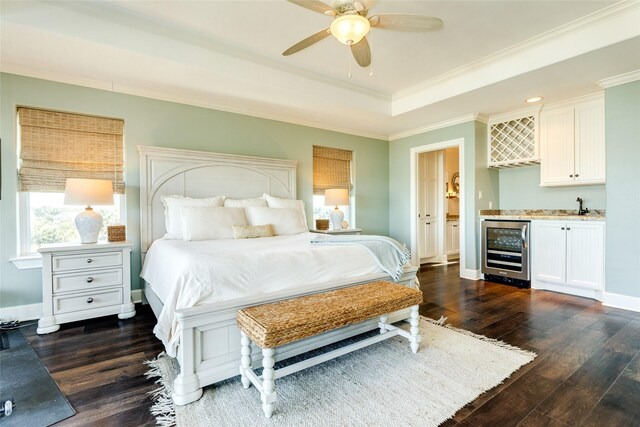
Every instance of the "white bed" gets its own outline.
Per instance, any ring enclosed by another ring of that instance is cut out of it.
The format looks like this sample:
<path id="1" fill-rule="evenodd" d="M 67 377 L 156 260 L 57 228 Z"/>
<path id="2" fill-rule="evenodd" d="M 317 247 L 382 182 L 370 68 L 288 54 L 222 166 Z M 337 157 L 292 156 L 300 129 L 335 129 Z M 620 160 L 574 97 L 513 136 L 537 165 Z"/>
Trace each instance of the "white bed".
<path id="1" fill-rule="evenodd" d="M 162 195 L 178 195 L 201 198 L 222 195 L 237 199 L 258 197 L 264 193 L 283 198 L 296 199 L 296 161 L 290 161 L 151 147 L 139 147 L 141 169 L 141 242 L 143 258 L 147 256 L 142 274 L 145 279 L 144 295 L 159 320 L 155 333 L 164 341 L 168 354 L 175 354 L 182 369 L 174 383 L 173 399 L 176 404 L 187 404 L 201 397 L 203 386 L 238 375 L 239 364 L 240 334 L 234 323 L 238 308 L 389 278 L 371 259 L 366 250 L 356 246 L 325 246 L 313 247 L 308 243 L 314 235 L 310 233 L 254 239 L 188 242 L 162 239 L 165 232 L 164 207 L 161 200 Z M 282 347 L 276 356 L 277 361 L 376 328 L 376 321 L 372 321 L 344 328 Z M 416 268 L 407 266 L 399 283 L 415 287 Z M 204 285 L 193 275 L 215 275 L 217 281 Z M 226 260 L 232 256 L 245 266 L 239 270 Z M 392 321 L 408 317 L 406 311 L 390 317 Z M 254 358 L 258 367 L 261 359 L 259 349 L 254 349 Z M 335 263 L 335 259 L 348 259 L 349 263 Z M 168 310 L 162 310 L 166 302 Z"/>

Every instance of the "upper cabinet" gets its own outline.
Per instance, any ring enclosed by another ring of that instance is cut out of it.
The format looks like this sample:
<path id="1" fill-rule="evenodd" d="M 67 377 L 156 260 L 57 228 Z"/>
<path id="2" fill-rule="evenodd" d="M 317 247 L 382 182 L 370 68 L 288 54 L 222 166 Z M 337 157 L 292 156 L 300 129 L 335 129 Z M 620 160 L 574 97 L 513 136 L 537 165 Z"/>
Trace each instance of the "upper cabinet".
<path id="1" fill-rule="evenodd" d="M 605 147 L 604 116 L 604 99 L 602 95 L 583 98 L 583 101 L 546 107 L 540 114 L 541 186 L 549 186 L 599 184 L 605 183 Z"/>

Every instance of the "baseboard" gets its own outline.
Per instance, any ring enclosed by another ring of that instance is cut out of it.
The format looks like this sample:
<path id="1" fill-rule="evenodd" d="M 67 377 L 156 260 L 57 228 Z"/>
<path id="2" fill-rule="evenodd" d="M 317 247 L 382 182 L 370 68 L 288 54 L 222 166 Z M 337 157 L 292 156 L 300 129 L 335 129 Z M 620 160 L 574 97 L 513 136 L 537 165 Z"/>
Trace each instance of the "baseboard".
<path id="1" fill-rule="evenodd" d="M 134 289 L 132 290 L 131 291 L 131 298 L 134 303 L 141 303 L 142 301 L 142 289 Z"/>
<path id="2" fill-rule="evenodd" d="M 553 291 L 586 298 L 594 299 L 599 301 L 603 301 L 603 291 L 567 285 L 562 285 L 540 281 L 535 279 L 531 279 L 531 288 L 533 289 Z"/>
<path id="3" fill-rule="evenodd" d="M 0 321 L 20 320 L 18 321 L 37 320 L 42 316 L 42 303 L 33 304 L 18 306 L 4 307 L 0 308 Z M 131 291 L 131 297 L 134 303 L 138 303 L 142 302 L 142 289 L 136 289 Z"/>
<path id="4" fill-rule="evenodd" d="M 640 298 L 619 294 L 611 293 L 605 291 L 603 294 L 603 300 L 602 304 L 606 306 L 639 312 L 640 312 Z"/>
<path id="5" fill-rule="evenodd" d="M 481 274 L 480 270 L 473 270 L 464 268 L 461 264 L 460 269 L 460 277 L 465 279 L 472 280 L 477 281 L 475 280 L 480 280 L 481 276 Z"/>
<path id="6" fill-rule="evenodd" d="M 32 304 L 19 306 L 5 307 L 0 308 L 0 319 L 3 321 L 20 320 L 18 321 L 38 320 L 42 315 L 42 303 Z"/>

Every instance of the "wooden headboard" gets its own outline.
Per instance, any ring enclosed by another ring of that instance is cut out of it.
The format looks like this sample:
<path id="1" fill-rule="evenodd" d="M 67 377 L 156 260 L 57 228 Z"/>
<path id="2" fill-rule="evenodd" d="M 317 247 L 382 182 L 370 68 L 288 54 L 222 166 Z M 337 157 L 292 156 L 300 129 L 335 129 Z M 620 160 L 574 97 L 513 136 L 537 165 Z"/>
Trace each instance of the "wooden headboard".
<path id="1" fill-rule="evenodd" d="M 166 232 L 165 228 L 164 207 L 160 196 L 167 195 L 180 195 L 189 197 L 200 198 L 222 195 L 236 199 L 260 197 L 264 193 L 283 198 L 296 198 L 296 175 L 297 161 L 254 157 L 176 149 L 142 146 L 137 146 L 140 157 L 140 201 L 141 223 L 141 251 L 144 255 L 153 241 L 163 236 Z"/>

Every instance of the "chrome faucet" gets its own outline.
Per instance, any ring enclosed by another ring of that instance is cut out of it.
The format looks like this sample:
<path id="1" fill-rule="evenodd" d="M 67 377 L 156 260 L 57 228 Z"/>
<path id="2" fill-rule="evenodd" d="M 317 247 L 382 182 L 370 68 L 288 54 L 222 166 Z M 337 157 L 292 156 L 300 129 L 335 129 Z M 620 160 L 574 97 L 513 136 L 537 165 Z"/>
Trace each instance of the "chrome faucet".
<path id="1" fill-rule="evenodd" d="M 584 215 L 588 213 L 589 213 L 589 209 L 585 208 L 583 210 L 583 199 L 580 197 L 578 197 L 576 201 L 579 203 L 578 215 Z"/>

